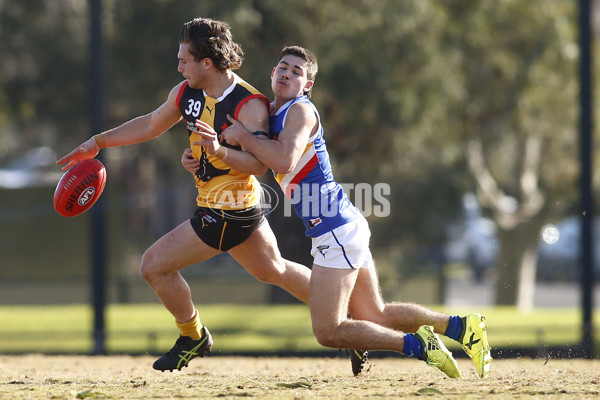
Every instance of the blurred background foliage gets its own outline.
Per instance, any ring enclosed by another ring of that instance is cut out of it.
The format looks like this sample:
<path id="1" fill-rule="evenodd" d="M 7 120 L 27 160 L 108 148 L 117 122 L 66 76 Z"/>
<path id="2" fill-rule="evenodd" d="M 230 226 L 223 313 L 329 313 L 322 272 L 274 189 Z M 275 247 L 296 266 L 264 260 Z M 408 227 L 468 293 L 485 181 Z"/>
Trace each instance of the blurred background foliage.
<path id="1" fill-rule="evenodd" d="M 183 23 L 197 16 L 226 20 L 246 56 L 239 74 L 270 97 L 269 75 L 282 46 L 297 44 L 311 49 L 319 58 L 319 72 L 312 99 L 320 110 L 337 181 L 352 183 L 389 183 L 390 215 L 384 218 L 369 217 L 373 234 L 371 246 L 379 266 L 384 291 L 393 295 L 404 280 L 424 274 L 437 274 L 445 263 L 443 247 L 448 238 L 446 227 L 461 218 L 461 198 L 466 192 L 476 193 L 484 213 L 497 223 L 500 254 L 496 262 L 497 302 L 511 305 L 519 302 L 518 280 L 528 253 L 538 245 L 540 227 L 577 212 L 578 198 L 577 64 L 578 60 L 576 2 L 567 0 L 305 0 L 227 0 L 211 1 L 167 0 L 125 1 L 103 0 L 103 14 L 106 105 L 105 129 L 151 111 L 165 100 L 170 89 L 182 79 L 177 69 L 178 32 Z M 89 40 L 88 3 L 83 0 L 2 0 L 0 8 L 0 168 L 22 157 L 27 151 L 44 145 L 60 156 L 89 137 Z M 183 126 L 178 125 L 160 138 L 147 143 L 104 151 L 109 177 L 106 194 L 110 211 L 111 279 L 119 282 L 123 276 L 137 276 L 138 259 L 148 245 L 192 213 L 194 197 L 194 183 L 180 165 L 180 155 L 188 140 Z M 69 238 L 75 233 L 85 236 L 85 216 L 69 221 L 56 217 L 49 203 L 54 185 L 48 185 L 33 196 L 8 190 L 0 191 L 2 278 L 16 278 L 25 271 L 53 276 L 65 269 L 85 277 L 85 237 Z M 270 217 L 284 255 L 309 265 L 308 244 L 300 224 L 275 212 Z M 81 251 L 57 251 L 69 240 L 79 240 Z M 273 186 L 269 173 L 260 179 Z M 50 164 L 45 170 L 57 172 L 58 168 Z M 38 250 L 30 255 L 32 242 Z"/>

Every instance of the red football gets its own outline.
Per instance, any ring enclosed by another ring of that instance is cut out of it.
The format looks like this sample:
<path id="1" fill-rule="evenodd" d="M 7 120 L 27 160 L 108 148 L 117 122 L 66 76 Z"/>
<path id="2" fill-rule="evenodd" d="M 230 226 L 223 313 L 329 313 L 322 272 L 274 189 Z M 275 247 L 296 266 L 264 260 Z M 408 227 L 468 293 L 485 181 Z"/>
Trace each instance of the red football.
<path id="1" fill-rule="evenodd" d="M 104 166 L 98 159 L 88 159 L 80 162 L 65 172 L 58 183 L 54 195 L 54 209 L 61 215 L 65 217 L 71 217 L 79 215 L 89 209 L 98 199 L 102 193 L 106 182 L 106 171 Z"/>

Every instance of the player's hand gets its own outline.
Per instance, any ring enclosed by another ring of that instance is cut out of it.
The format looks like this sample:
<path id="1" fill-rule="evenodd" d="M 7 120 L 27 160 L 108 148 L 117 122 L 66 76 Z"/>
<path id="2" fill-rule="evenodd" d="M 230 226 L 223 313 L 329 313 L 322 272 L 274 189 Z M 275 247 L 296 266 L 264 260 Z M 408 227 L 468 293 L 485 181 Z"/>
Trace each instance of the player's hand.
<path id="1" fill-rule="evenodd" d="M 244 134 L 245 135 L 251 134 L 245 127 L 241 122 L 232 117 L 228 113 L 227 117 L 231 123 L 221 134 L 222 140 L 224 140 L 229 144 L 233 146 L 241 146 L 241 140 Z"/>
<path id="2" fill-rule="evenodd" d="M 196 133 L 201 136 L 201 140 L 197 142 L 193 142 L 194 145 L 199 145 L 203 146 L 210 155 L 214 155 L 219 151 L 220 145 L 217 132 L 208 124 L 198 119 L 195 125 L 200 130 Z"/>
<path id="3" fill-rule="evenodd" d="M 181 162 L 184 168 L 191 173 L 194 174 L 197 172 L 200 166 L 200 161 L 192 156 L 192 150 L 190 149 L 185 149 L 182 155 Z"/>
<path id="4" fill-rule="evenodd" d="M 94 158 L 99 153 L 100 149 L 94 139 L 90 138 L 72 151 L 55 162 L 58 165 L 67 164 L 61 168 L 64 171 L 69 169 L 78 163 L 85 160 Z"/>

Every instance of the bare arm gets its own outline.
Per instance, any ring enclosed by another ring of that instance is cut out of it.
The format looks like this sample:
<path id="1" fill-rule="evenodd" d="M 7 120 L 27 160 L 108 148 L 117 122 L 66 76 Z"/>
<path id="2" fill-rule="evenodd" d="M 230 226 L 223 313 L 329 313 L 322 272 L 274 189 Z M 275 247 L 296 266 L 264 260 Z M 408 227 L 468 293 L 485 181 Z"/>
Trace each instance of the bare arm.
<path id="1" fill-rule="evenodd" d="M 222 147 L 217 138 L 217 134 L 211 126 L 197 119 L 196 125 L 199 129 L 199 133 L 202 137 L 202 141 L 195 143 L 205 147 L 207 152 L 220 158 L 231 167 L 239 171 L 255 175 L 263 175 L 268 168 L 252 154 L 246 151 Z M 257 99 L 252 99 L 243 106 L 238 116 L 240 120 L 255 130 L 259 130 L 264 131 L 268 130 L 268 114 L 266 106 L 263 100 Z M 234 145 L 228 141 L 229 144 Z"/>
<path id="2" fill-rule="evenodd" d="M 115 128 L 106 131 L 89 139 L 56 162 L 58 165 L 67 164 L 61 169 L 65 170 L 70 168 L 79 162 L 87 159 L 94 158 L 98 153 L 100 149 L 107 147 L 113 147 L 138 143 L 152 139 L 162 134 L 181 119 L 181 114 L 176 104 L 176 97 L 179 91 L 180 84 L 171 90 L 165 103 L 152 112 L 148 114 L 135 118 Z"/>
<path id="3" fill-rule="evenodd" d="M 277 140 L 269 140 L 263 136 L 255 136 L 250 132 L 255 132 L 240 121 L 229 118 L 234 123 L 223 132 L 223 137 L 230 143 L 239 145 L 245 150 L 253 154 L 268 167 L 279 173 L 288 173 L 293 170 L 304 151 L 311 135 L 316 132 L 318 125 L 317 117 L 311 108 L 303 104 L 295 104 L 290 109 L 286 118 L 286 123 Z"/>

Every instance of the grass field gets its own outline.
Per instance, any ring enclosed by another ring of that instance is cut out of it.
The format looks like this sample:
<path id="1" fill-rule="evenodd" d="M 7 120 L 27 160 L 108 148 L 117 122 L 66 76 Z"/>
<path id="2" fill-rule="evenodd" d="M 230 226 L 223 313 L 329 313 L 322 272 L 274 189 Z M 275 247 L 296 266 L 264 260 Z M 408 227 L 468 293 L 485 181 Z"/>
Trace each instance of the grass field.
<path id="1" fill-rule="evenodd" d="M 594 399 L 600 397 L 600 360 L 558 359 L 541 351 L 539 357 L 503 358 L 496 349 L 512 347 L 538 347 L 577 344 L 580 340 L 580 315 L 576 309 L 539 310 L 523 315 L 511 308 L 490 308 L 478 310 L 487 316 L 494 359 L 490 376 L 482 380 L 477 377 L 472 362 L 466 358 L 457 358 L 464 375 L 462 380 L 452 380 L 420 361 L 397 356 L 384 357 L 376 352 L 372 354 L 363 374 L 358 377 L 352 376 L 348 355 L 333 349 L 318 358 L 275 357 L 275 355 L 324 350 L 312 336 L 308 308 L 303 305 L 267 306 L 216 305 L 198 306 L 203 322 L 211 328 L 215 342 L 212 353 L 206 358 L 193 360 L 189 368 L 171 373 L 154 371 L 151 367 L 155 355 L 169 349 L 178 334 L 170 314 L 159 304 L 111 305 L 106 312 L 108 356 L 89 356 L 92 346 L 91 332 L 92 312 L 88 305 L 52 306 L 1 306 L 0 314 L 0 399 L 219 399 L 255 398 L 260 399 L 351 399 L 364 397 L 387 399 L 427 397 L 449 399 Z M 230 357 L 232 353 L 263 353 L 265 357 Z M 432 307 L 442 311 L 462 314 L 472 311 Z M 464 353 L 453 344 L 447 343 L 457 357 Z"/>
<path id="2" fill-rule="evenodd" d="M 225 354 L 240 353 L 292 353 L 326 350 L 317 343 L 312 334 L 308 308 L 303 305 L 255 306 L 227 305 L 198 305 L 202 322 L 209 327 L 215 340 L 214 352 Z M 0 306 L 0 353 L 32 353 L 89 354 L 92 348 L 92 309 L 87 305 L 71 305 L 67 306 Z M 487 316 L 489 340 L 493 348 L 542 348 L 546 346 L 566 346 L 580 344 L 580 312 L 575 309 L 539 309 L 527 314 L 520 314 L 513 308 L 486 308 L 478 310 Z M 159 304 L 138 304 L 134 305 L 110 305 L 106 314 L 107 336 L 107 352 L 114 354 L 155 354 L 163 352 L 171 347 L 178 333 L 171 315 Z M 474 310 L 468 309 L 448 309 L 432 307 L 450 313 L 463 314 Z M 600 329 L 596 326 L 596 343 L 600 343 Z M 600 321 L 600 312 L 596 312 L 595 321 Z M 451 342 L 446 342 L 451 349 L 457 347 Z"/>
<path id="3" fill-rule="evenodd" d="M 418 360 L 399 358 L 389 358 L 371 361 L 367 366 L 367 370 L 357 377 L 352 376 L 348 358 L 291 358 L 209 357 L 192 361 L 189 367 L 181 371 L 162 373 L 151 369 L 152 358 L 148 356 L 62 356 L 25 355 L 21 356 L 0 356 L 0 399 L 20 400 L 31 399 L 235 399 L 244 398 L 267 399 L 355 399 L 362 398 L 395 399 L 405 398 L 460 399 L 470 400 L 481 399 L 551 399 L 570 400 L 597 399 L 600 395 L 600 360 L 554 360 L 532 359 L 494 360 L 489 378 L 479 379 L 470 360 L 462 359 L 459 363 L 464 375 L 464 379 L 450 379 Z"/>

